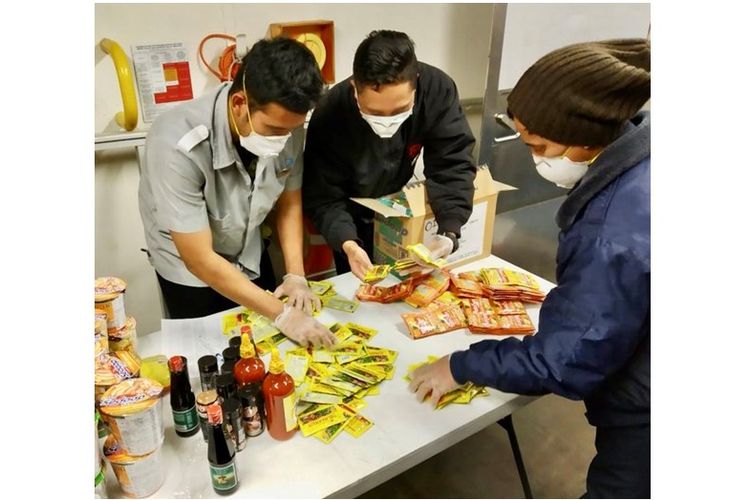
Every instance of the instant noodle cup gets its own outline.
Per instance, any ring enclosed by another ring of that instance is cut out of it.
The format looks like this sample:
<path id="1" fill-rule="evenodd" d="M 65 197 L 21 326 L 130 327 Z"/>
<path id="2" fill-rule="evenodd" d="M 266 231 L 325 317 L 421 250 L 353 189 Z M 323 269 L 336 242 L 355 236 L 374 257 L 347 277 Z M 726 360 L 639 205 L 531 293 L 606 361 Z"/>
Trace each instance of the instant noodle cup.
<path id="1" fill-rule="evenodd" d="M 110 351 L 128 351 L 136 355 L 137 342 L 136 321 L 132 316 L 128 316 L 124 327 L 113 333 L 109 333 L 108 339 Z"/>
<path id="2" fill-rule="evenodd" d="M 124 304 L 124 295 L 127 285 L 125 281 L 119 278 L 113 277 L 103 277 L 95 279 L 95 307 L 104 311 L 107 316 L 108 332 L 111 334 L 123 328 L 126 324 L 126 318 Z"/>
<path id="3" fill-rule="evenodd" d="M 140 361 L 137 357 L 126 351 L 122 351 L 110 354 L 106 354 L 95 360 L 95 405 L 98 407 L 99 402 L 105 391 L 114 385 L 128 379 L 138 377 L 140 369 Z"/>
<path id="4" fill-rule="evenodd" d="M 163 467 L 160 447 L 148 454 L 139 456 L 129 455 L 122 447 L 111 434 L 106 440 L 104 446 L 104 455 L 111 465 L 120 486 L 125 495 L 132 498 L 141 498 L 149 496 L 156 492 L 164 482 L 165 476 Z"/>
<path id="5" fill-rule="evenodd" d="M 95 350 L 94 354 L 95 359 L 100 358 L 105 355 L 109 352 L 109 346 L 108 335 L 106 329 L 106 320 L 96 319 L 95 322 L 95 331 L 94 344 Z M 104 330 L 104 334 L 101 333 L 100 328 L 103 324 Z"/>
<path id="6" fill-rule="evenodd" d="M 102 396 L 99 410 L 103 419 L 107 422 L 113 435 L 123 452 L 135 456 L 146 455 L 157 449 L 164 440 L 164 432 L 161 395 L 164 387 L 152 380 L 144 378 L 134 378 L 119 383 L 109 388 Z"/>

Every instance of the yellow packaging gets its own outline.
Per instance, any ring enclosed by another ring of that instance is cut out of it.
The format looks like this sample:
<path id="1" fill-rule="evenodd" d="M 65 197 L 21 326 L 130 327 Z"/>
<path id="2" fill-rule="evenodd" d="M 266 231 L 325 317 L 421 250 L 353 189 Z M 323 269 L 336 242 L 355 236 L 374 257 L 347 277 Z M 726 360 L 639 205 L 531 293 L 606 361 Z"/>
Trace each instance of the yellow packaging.
<path id="1" fill-rule="evenodd" d="M 356 414 L 349 420 L 345 427 L 346 432 L 357 438 L 363 434 L 373 426 L 373 423 L 365 417 L 359 414 Z"/>

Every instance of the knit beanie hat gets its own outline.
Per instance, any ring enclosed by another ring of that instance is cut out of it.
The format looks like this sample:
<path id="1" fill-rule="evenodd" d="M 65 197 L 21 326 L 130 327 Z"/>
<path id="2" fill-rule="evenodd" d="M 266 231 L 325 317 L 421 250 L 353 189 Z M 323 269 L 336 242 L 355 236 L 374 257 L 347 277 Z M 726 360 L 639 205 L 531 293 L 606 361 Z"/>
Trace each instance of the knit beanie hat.
<path id="1" fill-rule="evenodd" d="M 532 133 L 561 144 L 575 146 L 606 146 L 616 139 L 625 123 L 635 115 L 650 97 L 650 41 L 645 39 L 621 39 L 576 44 L 558 49 L 542 57 L 524 73 L 508 97 L 508 113 L 519 120 Z"/>

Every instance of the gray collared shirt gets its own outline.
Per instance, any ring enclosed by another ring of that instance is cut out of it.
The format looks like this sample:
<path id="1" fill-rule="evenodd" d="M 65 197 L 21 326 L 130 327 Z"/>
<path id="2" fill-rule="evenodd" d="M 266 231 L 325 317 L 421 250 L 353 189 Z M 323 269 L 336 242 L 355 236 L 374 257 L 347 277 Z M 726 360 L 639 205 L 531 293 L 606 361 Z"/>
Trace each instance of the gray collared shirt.
<path id="1" fill-rule="evenodd" d="M 240 268 L 252 279 L 259 276 L 262 247 L 260 227 L 282 192 L 301 189 L 304 134 L 303 128 L 295 130 L 280 154 L 273 158 L 258 158 L 253 181 L 232 142 L 227 111 L 229 83 L 220 86 L 214 91 L 166 112 L 157 118 L 146 137 L 145 160 L 141 167 L 141 177 L 139 185 L 139 205 L 151 264 L 162 277 L 178 284 L 203 287 L 207 286 L 187 269 L 170 237 L 170 231 L 185 233 L 197 232 L 210 227 L 215 251 Z"/>

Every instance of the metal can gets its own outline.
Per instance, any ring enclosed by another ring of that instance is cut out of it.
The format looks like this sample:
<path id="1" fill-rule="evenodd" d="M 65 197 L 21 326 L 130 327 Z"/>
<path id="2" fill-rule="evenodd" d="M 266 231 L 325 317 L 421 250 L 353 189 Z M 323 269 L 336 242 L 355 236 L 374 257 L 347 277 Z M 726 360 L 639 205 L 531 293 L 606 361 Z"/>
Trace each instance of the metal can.
<path id="1" fill-rule="evenodd" d="M 218 400 L 218 392 L 214 389 L 201 392 L 196 396 L 196 409 L 198 414 L 200 427 L 203 435 L 204 442 L 208 442 L 208 434 L 209 430 L 207 412 L 207 407 Z"/>
<path id="2" fill-rule="evenodd" d="M 123 452 L 129 455 L 138 456 L 149 454 L 161 446 L 164 438 L 164 432 L 161 396 L 164 388 L 155 381 L 144 378 L 134 378 L 119 383 L 111 387 L 104 393 L 100 402 L 100 412 L 102 417 L 107 423 L 113 435 Z"/>
<path id="3" fill-rule="evenodd" d="M 140 456 L 134 456 L 124 451 L 122 447 L 113 436 L 109 436 L 104 445 L 104 454 L 112 468 L 123 492 L 127 496 L 133 498 L 142 498 L 152 495 L 161 487 L 165 478 L 161 456 L 161 447 L 158 447 L 150 453 Z"/>
<path id="4" fill-rule="evenodd" d="M 242 451 L 246 443 L 246 437 L 242 419 L 242 408 L 240 403 L 237 399 L 231 398 L 223 401 L 221 406 L 224 414 L 224 421 L 228 435 L 231 437 L 237 451 Z"/>
<path id="5" fill-rule="evenodd" d="M 256 437 L 262 434 L 264 430 L 264 424 L 262 414 L 263 406 L 258 387 L 246 386 L 240 389 L 239 393 L 242 410 L 242 419 L 245 432 L 248 437 Z"/>
<path id="6" fill-rule="evenodd" d="M 113 333 L 109 333 L 108 338 L 110 351 L 128 351 L 135 355 L 137 354 L 137 340 L 136 321 L 131 315 L 126 318 L 125 326 Z"/>
<path id="7" fill-rule="evenodd" d="M 108 333 L 113 333 L 125 326 L 126 318 L 124 304 L 124 295 L 127 285 L 125 281 L 119 278 L 113 277 L 102 277 L 95 280 L 95 300 L 96 308 L 102 309 L 107 314 Z"/>

